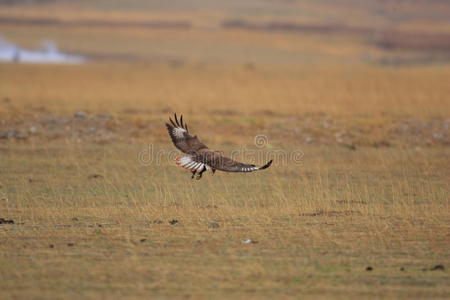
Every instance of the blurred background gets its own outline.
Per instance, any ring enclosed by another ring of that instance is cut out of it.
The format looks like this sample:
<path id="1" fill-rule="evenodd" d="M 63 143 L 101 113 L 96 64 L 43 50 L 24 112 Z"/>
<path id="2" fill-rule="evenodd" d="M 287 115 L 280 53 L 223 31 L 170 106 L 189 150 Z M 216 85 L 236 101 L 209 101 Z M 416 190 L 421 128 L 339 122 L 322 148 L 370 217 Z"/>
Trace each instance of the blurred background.
<path id="1" fill-rule="evenodd" d="M 78 132 L 76 137 L 88 138 L 95 135 L 101 142 L 119 137 L 154 139 L 159 142 L 166 142 L 166 135 L 159 125 L 174 111 L 188 113 L 193 121 L 209 114 L 210 129 L 209 138 L 218 139 L 212 132 L 218 129 L 230 136 L 216 142 L 239 143 L 242 131 L 253 135 L 255 130 L 275 136 L 290 143 L 344 144 L 369 146 L 400 144 L 448 144 L 449 111 L 450 5 L 443 0 L 329 0 L 311 1 L 299 0 L 201 1 L 93 0 L 89 1 L 43 0 L 0 0 L 0 84 L 1 110 L 3 137 L 59 137 Z M 85 121 L 72 123 L 74 116 L 92 116 L 90 125 Z M 71 130 L 61 131 L 69 121 Z"/>
<path id="2" fill-rule="evenodd" d="M 21 60 L 16 54 L 9 57 L 5 54 L 8 45 L 14 44 L 23 49 L 39 49 L 43 41 L 50 40 L 64 52 L 83 56 L 87 62 L 103 61 L 187 63 L 225 63 L 295 65 L 321 63 L 361 63 L 383 65 L 404 65 L 438 63 L 446 61 L 450 58 L 450 6 L 447 1 L 437 0 L 346 0 L 338 1 L 324 0 L 316 1 L 294 0 L 206 1 L 196 0 L 184 1 L 106 0 L 78 1 L 56 0 L 0 0 L 0 33 L 3 38 L 0 48 L 0 59 Z M 68 62 L 81 62 L 82 60 L 71 61 L 68 57 Z"/>

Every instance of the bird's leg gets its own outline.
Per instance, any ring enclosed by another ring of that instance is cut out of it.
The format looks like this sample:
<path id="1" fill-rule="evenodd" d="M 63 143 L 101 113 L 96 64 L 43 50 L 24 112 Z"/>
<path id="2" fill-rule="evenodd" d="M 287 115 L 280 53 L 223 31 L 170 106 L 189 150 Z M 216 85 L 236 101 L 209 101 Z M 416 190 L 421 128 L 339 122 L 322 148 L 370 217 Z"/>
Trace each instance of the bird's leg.
<path id="1" fill-rule="evenodd" d="M 201 179 L 204 171 L 205 173 L 205 169 L 204 169 L 200 171 L 200 174 L 199 172 L 196 179 L 199 180 L 200 180 L 200 177 Z"/>
<path id="2" fill-rule="evenodd" d="M 214 175 L 214 174 L 216 170 L 217 169 L 211 169 L 212 171 L 212 175 Z"/>
<path id="3" fill-rule="evenodd" d="M 204 173 L 206 170 L 206 168 L 204 168 L 198 173 L 200 174 L 198 174 L 196 179 L 198 180 L 202 178 L 203 171 Z"/>
<path id="4" fill-rule="evenodd" d="M 194 177 L 196 173 L 196 171 L 192 171 L 192 174 L 191 179 L 194 179 Z"/>

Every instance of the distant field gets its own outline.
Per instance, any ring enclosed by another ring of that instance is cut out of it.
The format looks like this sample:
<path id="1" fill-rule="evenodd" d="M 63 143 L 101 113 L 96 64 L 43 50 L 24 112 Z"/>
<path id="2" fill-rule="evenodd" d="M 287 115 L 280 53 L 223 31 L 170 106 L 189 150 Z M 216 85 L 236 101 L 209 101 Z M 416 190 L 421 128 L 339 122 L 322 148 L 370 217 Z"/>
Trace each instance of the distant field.
<path id="1" fill-rule="evenodd" d="M 0 34 L 24 47 L 37 47 L 43 39 L 52 39 L 66 51 L 83 54 L 94 60 L 169 62 L 178 61 L 194 63 L 244 63 L 282 65 L 326 64 L 330 63 L 349 64 L 359 63 L 382 65 L 416 65 L 449 62 L 450 30 L 447 19 L 450 12 L 450 6 L 441 1 L 419 1 L 407 4 L 396 1 L 387 1 L 383 4 L 371 1 L 266 1 L 207 1 L 172 1 L 168 4 L 161 1 L 95 1 L 50 1 L 37 5 L 0 5 Z"/>
<path id="2" fill-rule="evenodd" d="M 18 130 L 32 139 L 78 138 L 100 142 L 127 141 L 168 142 L 163 124 L 172 112 L 185 113 L 193 127 L 204 131 L 203 137 L 216 143 L 253 144 L 252 136 L 259 134 L 271 135 L 271 143 L 281 146 L 309 144 L 355 146 L 394 146 L 403 147 L 428 146 L 448 146 L 450 142 L 448 131 L 450 110 L 448 99 L 450 88 L 446 83 L 450 70 L 447 66 L 404 68 L 387 68 L 360 66 L 331 66 L 277 67 L 254 65 L 221 65 L 177 64 L 169 65 L 161 64 L 96 64 L 81 66 L 0 65 L 0 115 L 4 121 L 0 126 L 0 130 Z M 86 112 L 88 119 L 73 118 L 77 111 Z M 35 132 L 30 132 L 30 127 L 36 127 Z"/>

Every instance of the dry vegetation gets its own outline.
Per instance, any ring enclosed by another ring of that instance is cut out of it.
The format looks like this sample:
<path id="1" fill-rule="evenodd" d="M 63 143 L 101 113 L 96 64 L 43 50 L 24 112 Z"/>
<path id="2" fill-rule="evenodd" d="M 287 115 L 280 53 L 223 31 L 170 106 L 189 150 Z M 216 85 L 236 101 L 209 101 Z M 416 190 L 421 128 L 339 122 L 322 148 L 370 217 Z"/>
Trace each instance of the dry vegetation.
<path id="1" fill-rule="evenodd" d="M 1 209 L 3 217 L 14 220 L 15 224 L 0 224 L 2 268 L 0 272 L 3 295 L 7 297 L 120 297 L 156 296 L 165 297 L 291 297 L 305 296 L 338 297 L 385 296 L 395 298 L 427 297 L 436 298 L 449 297 L 448 270 L 430 270 L 440 264 L 449 267 L 448 215 L 448 149 L 404 150 L 391 148 L 350 151 L 341 148 L 305 146 L 301 148 L 305 155 L 301 164 L 277 164 L 269 170 L 258 174 L 242 175 L 217 174 L 198 181 L 191 181 L 188 174 L 177 168 L 164 155 L 161 163 L 143 167 L 138 158 L 145 145 L 110 144 L 101 146 L 59 142 L 45 145 L 37 144 L 2 145 L 1 150 Z M 250 239 L 256 243 L 244 244 L 245 239 Z M 161 149 L 168 151 L 172 148 L 168 145 Z"/>
<path id="2" fill-rule="evenodd" d="M 100 61 L 81 66 L 0 64 L 0 289 L 2 299 L 73 298 L 300 298 L 449 298 L 450 218 L 450 143 L 449 66 L 433 64 L 423 66 L 385 67 L 362 63 L 355 58 L 364 53 L 387 55 L 356 37 L 297 36 L 282 32 L 272 33 L 232 30 L 213 32 L 206 30 L 152 30 L 127 26 L 110 31 L 100 26 L 90 30 L 79 25 L 63 28 L 46 25 L 32 26 L 25 24 L 6 24 L 1 30 L 23 45 L 31 45 L 46 34 L 60 41 L 64 49 L 97 55 Z M 231 152 L 239 149 L 241 159 L 258 164 L 275 157 L 273 167 L 253 174 L 205 174 L 201 181 L 190 180 L 190 174 L 172 163 L 174 152 L 163 123 L 173 111 L 184 113 L 192 131 L 211 147 Z M 41 17 L 65 7 L 65 19 L 147 20 L 146 13 L 86 10 L 79 16 L 58 1 L 41 9 L 22 7 L 0 12 L 0 18 L 7 16 Z M 196 12 L 194 26 L 209 24 L 207 20 L 222 20 L 228 14 Z M 428 30 L 433 26 L 421 19 L 402 27 Z M 266 134 L 269 142 L 259 149 L 252 143 L 257 134 Z M 323 3 L 311 10 L 320 13 L 329 7 Z M 165 12 L 177 21 L 187 14 L 175 15 Z M 98 0 L 94 3 L 103 8 L 107 2 Z M 266 21 L 265 14 L 251 18 Z M 121 63 L 107 61 L 124 58 Z M 436 26 L 445 33 L 445 26 Z M 121 1 L 107 1 L 119 5 Z"/>
<path id="3" fill-rule="evenodd" d="M 30 139 L 54 139 L 72 137 L 97 142 L 132 141 L 167 143 L 167 137 L 162 125 L 172 111 L 184 112 L 202 133 L 202 138 L 215 143 L 252 144 L 252 136 L 259 134 L 270 135 L 271 144 L 280 148 L 305 144 L 338 144 L 346 146 L 449 146 L 450 107 L 448 101 L 450 86 L 446 84 L 450 69 L 445 66 L 398 68 L 391 69 L 363 66 L 306 66 L 298 68 L 231 65 L 227 66 L 190 64 L 173 66 L 161 64 L 95 64 L 83 66 L 40 66 L 11 64 L 0 66 L 0 87 L 2 94 L 0 101 L 0 114 L 4 120 L 0 127 L 1 131 L 15 130 Z M 72 117 L 76 111 L 87 112 L 86 118 Z"/>

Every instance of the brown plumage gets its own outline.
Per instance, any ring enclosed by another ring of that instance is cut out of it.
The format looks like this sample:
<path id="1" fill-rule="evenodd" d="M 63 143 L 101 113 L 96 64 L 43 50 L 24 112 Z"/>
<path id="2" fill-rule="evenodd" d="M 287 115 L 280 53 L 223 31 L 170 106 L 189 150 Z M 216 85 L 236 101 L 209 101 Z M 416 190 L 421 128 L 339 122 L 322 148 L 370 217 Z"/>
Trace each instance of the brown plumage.
<path id="1" fill-rule="evenodd" d="M 228 172 L 252 172 L 268 168 L 272 162 L 271 160 L 263 166 L 259 167 L 251 164 L 240 163 L 222 155 L 221 152 L 210 149 L 197 138 L 199 137 L 190 135 L 187 124 L 183 120 L 183 116 L 180 116 L 180 120 L 175 113 L 174 116 L 175 121 L 169 118 L 171 124 L 167 123 L 166 124 L 169 134 L 175 146 L 180 150 L 189 155 L 187 156 L 177 158 L 176 163 L 180 166 L 189 170 L 192 172 L 192 179 L 198 173 L 197 179 L 200 179 L 205 171 L 211 169 L 213 175 L 216 170 Z"/>

